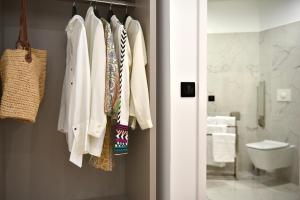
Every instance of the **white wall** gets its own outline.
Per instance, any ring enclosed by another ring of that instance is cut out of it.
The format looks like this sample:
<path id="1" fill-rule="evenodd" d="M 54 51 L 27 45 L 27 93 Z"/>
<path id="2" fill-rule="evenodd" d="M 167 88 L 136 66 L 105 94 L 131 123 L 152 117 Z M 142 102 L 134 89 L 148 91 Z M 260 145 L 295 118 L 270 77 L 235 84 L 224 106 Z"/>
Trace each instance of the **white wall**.
<path id="1" fill-rule="evenodd" d="M 159 189 L 158 196 L 159 200 L 197 200 L 198 175 L 197 146 L 198 132 L 197 113 L 198 103 L 197 98 L 180 98 L 180 83 L 188 81 L 197 83 L 198 69 L 198 4 L 199 0 L 179 0 L 165 1 L 158 1 L 158 6 L 159 18 L 164 16 L 163 20 L 158 20 L 159 26 L 158 41 L 159 45 L 158 60 L 158 75 L 159 79 L 158 88 L 158 133 L 157 133 L 159 149 L 158 153 L 159 157 L 159 173 L 158 182 L 164 189 Z"/>
<path id="2" fill-rule="evenodd" d="M 171 99 L 171 200 L 181 200 L 185 199 L 192 200 L 196 200 L 197 190 L 197 116 L 197 98 L 180 98 L 180 82 L 188 81 L 193 82 L 197 82 L 198 54 L 197 49 L 198 45 L 197 42 L 198 35 L 197 4 L 198 0 L 172 0 L 170 7 L 170 34 L 170 47 Z M 187 18 L 189 23 L 187 25 Z"/>
<path id="3" fill-rule="evenodd" d="M 264 30 L 277 27 L 283 25 L 299 21 L 300 19 L 300 1 L 298 0 L 263 0 L 260 2 L 261 16 L 261 30 Z"/>
<path id="4" fill-rule="evenodd" d="M 198 155 L 198 181 L 197 179 L 198 187 L 198 193 L 197 200 L 203 200 L 207 198 L 206 193 L 206 181 L 207 177 L 206 168 L 206 162 L 207 148 L 207 58 L 208 60 L 207 53 L 207 4 L 207 0 L 200 0 L 198 6 L 198 31 L 199 29 L 198 36 L 198 70 L 198 110 L 197 108 L 198 114 L 198 145 L 197 149 Z"/>
<path id="5" fill-rule="evenodd" d="M 223 33 L 230 32 L 228 33 L 239 32 L 255 32 L 259 31 L 260 27 L 259 10 L 259 3 L 255 0 L 222 0 L 224 1 L 208 0 L 208 33 Z"/>
<path id="6" fill-rule="evenodd" d="M 223 33 L 246 32 L 259 32 L 268 29 L 295 22 L 300 20 L 300 0 L 208 0 L 208 33 Z"/>

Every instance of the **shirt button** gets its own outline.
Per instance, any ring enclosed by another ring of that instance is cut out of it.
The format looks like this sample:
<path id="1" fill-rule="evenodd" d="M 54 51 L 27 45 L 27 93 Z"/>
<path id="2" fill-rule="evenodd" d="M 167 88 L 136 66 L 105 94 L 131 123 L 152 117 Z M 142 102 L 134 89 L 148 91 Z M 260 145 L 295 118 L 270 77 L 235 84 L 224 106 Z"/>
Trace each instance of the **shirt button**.
<path id="1" fill-rule="evenodd" d="M 71 85 L 73 85 L 73 82 L 71 82 Z"/>

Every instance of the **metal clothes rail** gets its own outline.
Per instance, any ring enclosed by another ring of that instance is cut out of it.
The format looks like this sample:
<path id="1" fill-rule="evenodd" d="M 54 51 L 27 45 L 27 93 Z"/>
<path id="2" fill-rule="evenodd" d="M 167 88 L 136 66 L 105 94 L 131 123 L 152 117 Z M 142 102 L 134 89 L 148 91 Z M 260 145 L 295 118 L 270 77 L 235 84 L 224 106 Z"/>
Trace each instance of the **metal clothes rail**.
<path id="1" fill-rule="evenodd" d="M 136 7 L 136 4 L 131 2 L 124 1 L 112 0 L 63 0 L 65 1 L 69 1 L 78 3 L 80 2 L 84 2 L 89 3 L 93 2 L 97 4 L 105 4 L 119 6 L 132 7 Z"/>

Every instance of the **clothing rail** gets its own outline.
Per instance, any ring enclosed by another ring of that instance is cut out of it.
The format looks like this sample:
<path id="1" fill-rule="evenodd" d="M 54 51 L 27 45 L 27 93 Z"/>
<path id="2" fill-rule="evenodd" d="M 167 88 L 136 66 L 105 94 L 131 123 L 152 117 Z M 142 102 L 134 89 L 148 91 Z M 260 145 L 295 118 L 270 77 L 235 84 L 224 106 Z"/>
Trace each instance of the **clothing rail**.
<path id="1" fill-rule="evenodd" d="M 124 1 L 110 0 L 75 0 L 76 4 L 78 2 L 84 2 L 88 3 L 89 1 L 89 3 L 93 2 L 99 4 L 105 4 L 112 5 L 121 6 L 132 7 L 136 7 L 136 4 L 134 3 Z M 70 1 L 74 2 L 74 0 L 63 0 L 66 1 Z"/>

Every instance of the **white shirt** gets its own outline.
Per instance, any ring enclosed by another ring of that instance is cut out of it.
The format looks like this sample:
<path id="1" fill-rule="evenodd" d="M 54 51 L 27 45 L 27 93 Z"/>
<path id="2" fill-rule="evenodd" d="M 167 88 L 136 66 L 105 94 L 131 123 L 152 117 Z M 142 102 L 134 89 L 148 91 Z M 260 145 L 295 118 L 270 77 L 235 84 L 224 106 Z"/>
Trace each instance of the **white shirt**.
<path id="1" fill-rule="evenodd" d="M 126 21 L 125 26 L 126 27 L 130 45 L 132 54 L 132 60 L 131 77 L 130 84 L 131 88 L 130 105 L 130 115 L 136 118 L 141 128 L 141 129 L 145 129 L 152 128 L 153 126 L 151 118 L 149 99 L 147 79 L 145 68 L 147 64 L 147 59 L 146 48 L 142 29 L 140 23 L 136 20 L 134 20 L 129 16 Z M 135 128 L 134 122 L 131 128 Z"/>
<path id="2" fill-rule="evenodd" d="M 114 41 L 116 52 L 120 67 L 120 80 L 121 84 L 120 93 L 120 106 L 120 110 L 118 118 L 118 123 L 125 126 L 128 126 L 129 120 L 129 110 L 130 100 L 129 102 L 130 94 L 130 75 L 131 57 L 131 53 L 130 46 L 128 40 L 126 31 L 124 27 L 119 21 L 115 15 L 111 17 L 111 26 L 114 38 Z M 122 57 L 122 49 L 126 51 L 125 52 L 124 57 Z M 124 41 L 123 38 L 127 38 Z M 124 64 L 121 66 L 122 62 Z"/>
<path id="3" fill-rule="evenodd" d="M 83 154 L 87 153 L 89 146 L 87 141 L 90 113 L 90 95 L 91 88 L 90 75 L 90 68 L 88 50 L 86 34 L 86 30 L 84 24 L 84 20 L 79 15 L 75 15 L 69 22 L 66 29 L 67 35 L 67 49 L 66 68 L 63 86 L 58 124 L 58 130 L 66 134 L 69 150 L 71 152 L 70 161 L 80 167 L 82 166 L 82 162 Z"/>
<path id="4" fill-rule="evenodd" d="M 89 132 L 89 136 L 88 140 L 90 145 L 89 154 L 99 157 L 101 156 L 102 148 L 106 129 L 107 119 L 104 108 L 105 98 L 105 92 L 106 58 L 106 48 L 103 25 L 100 19 L 95 16 L 93 7 L 90 7 L 87 12 L 85 20 L 85 24 L 87 35 L 89 53 L 91 68 L 91 98 L 90 117 Z"/>

